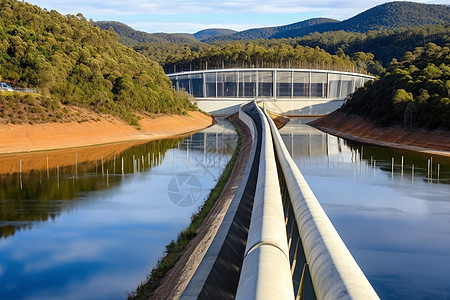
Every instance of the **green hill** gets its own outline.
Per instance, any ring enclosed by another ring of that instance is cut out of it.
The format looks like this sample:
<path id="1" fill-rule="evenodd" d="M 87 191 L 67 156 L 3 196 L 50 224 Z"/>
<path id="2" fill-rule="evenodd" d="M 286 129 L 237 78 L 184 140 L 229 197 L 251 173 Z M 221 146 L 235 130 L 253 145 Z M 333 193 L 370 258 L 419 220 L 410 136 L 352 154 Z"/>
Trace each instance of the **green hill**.
<path id="1" fill-rule="evenodd" d="M 196 37 L 191 34 L 175 33 L 177 34 L 159 33 L 153 33 L 153 34 L 141 31 L 136 30 L 129 26 L 120 22 L 110 21 L 99 21 L 94 24 L 104 30 L 108 30 L 111 28 L 120 36 L 119 41 L 126 45 L 135 45 L 141 43 L 163 42 L 180 43 L 188 43 L 193 41 L 197 41 Z"/>
<path id="2" fill-rule="evenodd" d="M 327 26 L 339 22 L 339 21 L 333 19 L 321 18 L 315 18 L 287 25 L 281 26 L 269 27 L 261 28 L 257 28 L 246 30 L 230 35 L 213 37 L 209 39 L 205 40 L 205 42 L 223 41 L 230 40 L 239 40 L 262 39 L 279 38 L 292 37 L 294 31 L 296 36 L 299 36 L 299 34 L 305 35 L 318 30 L 324 26 Z"/>
<path id="3" fill-rule="evenodd" d="M 391 2 L 379 5 L 357 15 L 351 18 L 337 24 L 332 30 L 340 30 L 358 32 L 366 32 L 371 30 L 405 28 L 416 26 L 425 25 L 449 23 L 450 21 L 450 5 L 440 5 L 398 1 L 399 2 Z"/>
<path id="4" fill-rule="evenodd" d="M 373 54 L 376 60 L 380 61 L 383 65 L 387 67 L 393 58 L 401 58 L 407 51 L 411 51 L 417 47 L 422 46 L 430 42 L 442 46 L 450 45 L 450 23 L 440 25 L 427 25 L 405 28 L 399 28 L 391 30 L 386 29 L 382 29 L 365 33 L 338 31 L 333 32 L 315 33 L 294 40 L 289 42 L 305 46 L 313 47 L 318 46 L 333 54 L 343 51 L 348 55 L 352 56 L 355 52 L 369 52 Z"/>
<path id="5" fill-rule="evenodd" d="M 138 124 L 135 112 L 150 113 L 181 113 L 192 107 L 186 96 L 173 92 L 171 88 L 171 83 L 158 64 L 120 43 L 116 34 L 96 27 L 92 21 L 88 22 L 81 14 L 64 16 L 53 10 L 47 11 L 30 4 L 13 0 L 0 0 L 0 73 L 2 80 L 10 82 L 15 86 L 36 87 L 43 96 L 42 102 L 46 110 L 58 109 L 63 105 L 76 105 L 119 116 L 133 124 Z"/>
<path id="6" fill-rule="evenodd" d="M 210 29 L 208 29 L 202 30 L 196 33 L 194 33 L 195 38 L 196 38 L 200 41 L 205 40 L 209 38 L 218 36 L 229 35 L 237 33 L 237 31 L 232 30 L 228 29 L 214 28 Z"/>
<path id="7" fill-rule="evenodd" d="M 386 73 L 378 79 L 355 92 L 349 99 L 342 110 L 363 116 L 375 121 L 381 125 L 402 124 L 407 127 L 450 128 L 450 47 L 441 47 L 430 43 L 423 47 L 419 47 L 413 52 L 406 52 L 405 56 L 398 62 L 394 61 Z"/>

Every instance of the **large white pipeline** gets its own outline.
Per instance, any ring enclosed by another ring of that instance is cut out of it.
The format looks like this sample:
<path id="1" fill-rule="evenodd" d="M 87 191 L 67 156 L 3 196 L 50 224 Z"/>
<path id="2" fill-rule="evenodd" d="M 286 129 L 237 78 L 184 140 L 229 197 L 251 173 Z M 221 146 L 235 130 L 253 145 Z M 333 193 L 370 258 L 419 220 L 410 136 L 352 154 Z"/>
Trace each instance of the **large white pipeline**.
<path id="1" fill-rule="evenodd" d="M 270 124 L 274 142 L 280 165 L 285 178 L 303 246 L 306 258 L 309 265 L 311 276 L 317 299 L 322 300 L 361 299 L 380 299 L 356 262 L 329 219 L 295 163 L 291 157 L 274 123 L 265 111 L 266 118 Z"/>
<path id="2" fill-rule="evenodd" d="M 260 109 L 254 104 L 262 121 L 262 139 L 260 160 L 257 183 L 249 231 L 243 264 L 237 291 L 236 299 L 294 299 L 294 294 L 289 261 L 289 255 L 281 196 L 272 140 L 268 123 Z"/>

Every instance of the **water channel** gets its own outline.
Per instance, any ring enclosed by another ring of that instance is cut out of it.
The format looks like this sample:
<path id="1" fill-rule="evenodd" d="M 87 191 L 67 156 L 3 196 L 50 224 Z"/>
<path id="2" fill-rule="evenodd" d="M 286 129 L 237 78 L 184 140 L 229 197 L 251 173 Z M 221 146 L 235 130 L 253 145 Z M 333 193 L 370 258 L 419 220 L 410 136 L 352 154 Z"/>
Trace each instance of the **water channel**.
<path id="1" fill-rule="evenodd" d="M 187 137 L 136 144 L 118 144 L 81 148 L 68 151 L 54 151 L 0 156 L 0 299 L 10 300 L 17 299 L 125 299 L 127 293 L 135 289 L 146 277 L 163 253 L 166 245 L 177 237 L 178 232 L 189 225 L 191 216 L 207 196 L 233 153 L 237 139 L 233 126 L 228 121 L 221 121 L 216 125 Z"/>
<path id="2" fill-rule="evenodd" d="M 329 217 L 357 262 L 377 292 L 381 299 L 450 299 L 450 159 L 422 154 L 354 143 L 325 134 L 306 125 L 307 119 L 294 119 L 279 131 L 287 147 Z M 392 169 L 392 157 L 395 161 Z"/>
<path id="3" fill-rule="evenodd" d="M 0 299 L 122 299 L 142 281 L 161 256 L 167 243 L 176 238 L 178 232 L 189 224 L 191 216 L 208 194 L 233 152 L 236 142 L 235 129 L 226 121 L 220 121 L 217 125 L 188 137 L 137 144 L 122 144 L 75 149 L 71 151 L 59 151 L 0 156 Z M 280 131 L 287 146 L 328 215 L 358 263 L 382 299 L 445 299 L 450 297 L 450 165 L 449 159 L 403 151 L 357 144 L 325 134 L 306 125 L 307 119 L 294 119 Z"/>

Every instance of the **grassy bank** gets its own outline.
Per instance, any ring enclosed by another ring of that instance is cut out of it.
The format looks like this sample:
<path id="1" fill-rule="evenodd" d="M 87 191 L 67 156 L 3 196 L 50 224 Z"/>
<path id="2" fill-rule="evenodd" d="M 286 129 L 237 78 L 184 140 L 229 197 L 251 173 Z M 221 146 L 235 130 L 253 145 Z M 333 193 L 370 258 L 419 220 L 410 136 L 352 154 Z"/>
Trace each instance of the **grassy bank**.
<path id="1" fill-rule="evenodd" d="M 166 246 L 165 256 L 160 259 L 156 267 L 147 276 L 147 282 L 139 286 L 136 291 L 130 292 L 128 296 L 128 300 L 139 300 L 147 299 L 150 295 L 160 284 L 162 279 L 165 275 L 176 263 L 180 258 L 184 250 L 189 243 L 197 234 L 197 230 L 203 222 L 211 210 L 220 195 L 230 176 L 238 157 L 242 142 L 242 135 L 239 129 L 235 127 L 238 137 L 237 145 L 231 158 L 224 170 L 216 185 L 211 191 L 207 199 L 199 209 L 200 210 L 191 217 L 191 223 L 188 228 L 179 233 L 176 241 L 173 241 Z"/>

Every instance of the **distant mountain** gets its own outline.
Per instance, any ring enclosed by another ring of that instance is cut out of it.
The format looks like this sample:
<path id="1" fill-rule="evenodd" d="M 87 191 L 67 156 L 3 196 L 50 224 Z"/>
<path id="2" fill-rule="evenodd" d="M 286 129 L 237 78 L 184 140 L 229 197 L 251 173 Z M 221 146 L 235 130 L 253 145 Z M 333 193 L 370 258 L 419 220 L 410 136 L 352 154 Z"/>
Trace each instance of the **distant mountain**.
<path id="1" fill-rule="evenodd" d="M 337 24 L 333 30 L 339 30 L 361 32 L 366 32 L 370 30 L 389 29 L 393 29 L 403 27 L 409 27 L 425 25 L 441 24 L 450 22 L 450 5 L 444 5 L 426 4 L 411 2 L 390 2 L 372 8 Z"/>
<path id="2" fill-rule="evenodd" d="M 280 30 L 275 34 L 269 38 L 288 38 L 292 37 L 308 35 L 309 33 L 322 31 L 333 26 L 340 22 L 334 19 L 320 18 L 310 19 L 305 21 L 299 22 L 292 24 L 278 27 Z"/>
<path id="3" fill-rule="evenodd" d="M 126 45 L 134 45 L 140 43 L 169 42 L 176 43 L 189 43 L 197 40 L 194 35 L 190 34 L 178 33 L 174 34 L 162 33 L 148 33 L 141 31 L 136 30 L 129 26 L 120 22 L 110 21 L 100 21 L 95 23 L 95 25 L 101 28 L 107 30 L 111 27 L 119 36 L 119 41 Z"/>
<path id="4" fill-rule="evenodd" d="M 237 31 L 228 29 L 214 28 L 210 29 L 208 29 L 202 30 L 196 33 L 194 33 L 195 38 L 196 38 L 201 41 L 212 37 L 218 36 L 229 35 L 237 33 Z"/>
<path id="5" fill-rule="evenodd" d="M 322 26 L 334 24 L 340 22 L 337 20 L 325 18 L 314 18 L 303 21 L 295 23 L 282 26 L 269 27 L 249 29 L 244 31 L 238 32 L 232 35 L 214 37 L 205 41 L 208 42 L 216 40 L 233 40 L 256 39 L 262 39 L 277 38 L 286 37 L 292 35 L 292 32 L 299 32 L 294 34 L 300 34 L 305 35 L 315 31 Z"/>
<path id="6" fill-rule="evenodd" d="M 305 36 L 313 32 L 343 31 L 356 32 L 367 32 L 371 30 L 388 29 L 393 29 L 397 28 L 449 23 L 450 21 L 450 5 L 444 5 L 426 4 L 411 2 L 391 2 L 382 4 L 365 11 L 349 19 L 340 22 L 336 20 L 323 18 L 310 19 L 305 21 L 282 26 L 261 28 L 256 28 L 239 32 L 232 35 L 213 37 L 206 40 L 206 42 L 231 40 L 254 39 L 268 39 L 293 38 Z"/>

